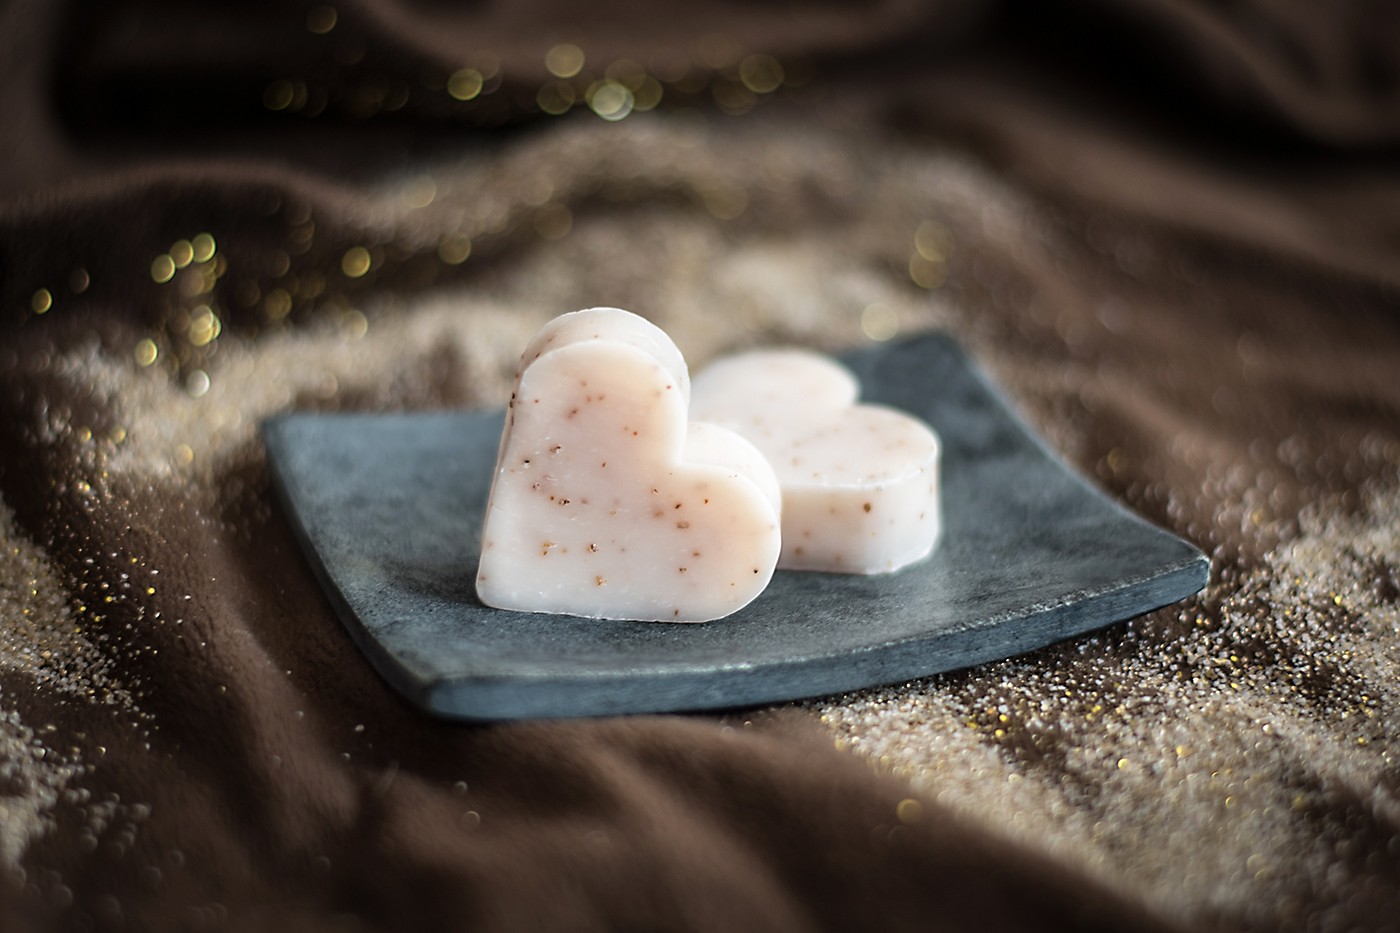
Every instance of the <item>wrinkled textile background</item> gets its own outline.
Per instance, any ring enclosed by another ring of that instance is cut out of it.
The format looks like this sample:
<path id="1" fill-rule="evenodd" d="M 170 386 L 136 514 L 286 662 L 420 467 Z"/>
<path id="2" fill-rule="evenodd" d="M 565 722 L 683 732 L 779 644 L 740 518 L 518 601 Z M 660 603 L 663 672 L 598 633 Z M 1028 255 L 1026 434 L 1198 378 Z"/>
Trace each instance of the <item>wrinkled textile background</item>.
<path id="1" fill-rule="evenodd" d="M 349 0 L 331 5 L 128 3 L 0 5 L 0 927 L 17 929 L 1383 929 L 1400 914 L 1400 56 L 1400 17 L 1384 3 L 995 3 L 567 4 Z M 666 327 L 694 365 L 733 347 L 789 341 L 833 350 L 937 326 L 962 342 L 1054 449 L 1118 500 L 1212 553 L 1211 585 L 1188 602 L 1020 659 L 864 693 L 728 715 L 465 726 L 427 720 L 387 690 L 354 649 L 314 583 L 269 488 L 257 423 L 284 409 L 405 409 L 502 404 L 519 348 L 552 315 L 600 303 L 634 308 Z"/>

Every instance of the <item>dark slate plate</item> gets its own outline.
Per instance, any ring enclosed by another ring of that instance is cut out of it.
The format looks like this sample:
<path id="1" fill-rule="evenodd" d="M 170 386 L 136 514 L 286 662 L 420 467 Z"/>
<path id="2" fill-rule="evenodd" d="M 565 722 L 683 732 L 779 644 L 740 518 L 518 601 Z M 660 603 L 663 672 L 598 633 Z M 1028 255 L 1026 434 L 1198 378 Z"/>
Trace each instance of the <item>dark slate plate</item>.
<path id="1" fill-rule="evenodd" d="M 475 721 L 727 708 L 784 701 L 897 682 L 1026 652 L 1180 600 L 1204 586 L 1210 564 L 1197 549 L 1120 508 L 1066 469 L 1013 416 L 954 343 L 941 335 L 854 351 L 845 358 L 861 379 L 865 398 L 906 409 L 933 424 L 943 440 L 944 534 L 932 558 L 888 577 L 778 572 L 768 589 L 744 610 L 721 621 L 691 625 L 602 621 L 496 610 L 479 603 L 474 591 L 480 529 L 502 425 L 501 412 L 350 415 L 292 414 L 267 422 L 264 431 L 273 474 L 311 565 L 350 633 L 382 676 L 413 702 L 435 714 Z"/>

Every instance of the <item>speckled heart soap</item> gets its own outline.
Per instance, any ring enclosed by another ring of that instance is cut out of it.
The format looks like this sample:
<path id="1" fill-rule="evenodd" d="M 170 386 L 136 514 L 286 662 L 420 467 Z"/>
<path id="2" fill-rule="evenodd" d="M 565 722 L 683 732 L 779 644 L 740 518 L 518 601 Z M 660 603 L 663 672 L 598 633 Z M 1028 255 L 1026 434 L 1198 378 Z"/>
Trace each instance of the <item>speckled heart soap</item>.
<path id="1" fill-rule="evenodd" d="M 1191 545 L 1142 521 L 1067 469 L 1020 424 L 952 340 L 932 334 L 845 354 L 867 400 L 908 412 L 932 425 L 942 443 L 943 531 L 933 555 L 894 574 L 862 575 L 778 571 L 762 595 L 728 619 L 692 625 L 655 625 L 496 610 L 480 603 L 473 584 L 482 523 L 503 424 L 502 411 L 283 416 L 264 426 L 270 465 L 288 517 L 318 578 L 350 635 L 389 684 L 424 710 L 441 716 L 481 720 L 715 709 L 766 704 L 890 683 L 1023 653 L 1183 599 L 1205 584 L 1209 561 Z"/>
<path id="2" fill-rule="evenodd" d="M 560 316 L 544 326 L 525 348 L 508 408 L 484 524 L 476 591 L 484 603 L 497 608 L 638 621 L 697 622 L 725 617 L 748 604 L 769 584 L 780 551 L 779 486 L 770 464 L 746 439 L 718 426 L 688 422 L 690 379 L 680 351 L 663 331 L 640 316 L 615 308 L 593 308 Z"/>

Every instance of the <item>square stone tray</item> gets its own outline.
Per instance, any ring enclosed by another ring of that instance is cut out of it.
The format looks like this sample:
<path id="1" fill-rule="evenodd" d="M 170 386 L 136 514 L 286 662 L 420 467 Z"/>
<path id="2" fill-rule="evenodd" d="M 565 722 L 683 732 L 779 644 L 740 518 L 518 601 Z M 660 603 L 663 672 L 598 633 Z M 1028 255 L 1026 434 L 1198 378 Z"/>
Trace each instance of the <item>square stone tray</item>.
<path id="1" fill-rule="evenodd" d="M 932 423 L 942 441 L 944 531 L 940 545 L 928 560 L 892 575 L 859 576 L 778 571 L 766 592 L 738 614 L 702 625 L 623 622 L 502 611 L 484 606 L 474 593 L 480 531 L 502 425 L 502 411 L 395 414 L 288 414 L 265 423 L 264 434 L 275 483 L 311 566 L 351 636 L 384 679 L 412 702 L 434 715 L 470 720 L 564 717 L 731 708 L 767 704 L 897 682 L 1015 655 L 1088 632 L 1185 598 L 1206 584 L 1210 562 L 1197 548 L 1140 520 L 1067 469 L 1019 422 L 957 346 L 940 334 L 852 351 L 843 358 L 861 380 L 864 399 L 900 407 Z"/>

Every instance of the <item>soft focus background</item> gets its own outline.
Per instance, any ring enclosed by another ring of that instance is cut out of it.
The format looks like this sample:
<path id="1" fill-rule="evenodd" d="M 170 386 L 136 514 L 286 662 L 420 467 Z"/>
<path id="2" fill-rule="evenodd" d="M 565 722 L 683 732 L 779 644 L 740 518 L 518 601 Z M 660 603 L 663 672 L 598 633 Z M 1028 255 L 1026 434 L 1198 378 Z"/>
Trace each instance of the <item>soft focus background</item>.
<path id="1" fill-rule="evenodd" d="M 12 3 L 0 4 L 0 926 L 10 930 L 771 929 L 1387 929 L 1400 909 L 1400 13 L 1380 2 L 825 2 L 665 4 L 355 0 L 333 3 Z M 1110 495 L 1213 555 L 1211 585 L 1190 601 L 1018 660 L 855 695 L 733 714 L 467 727 L 427 720 L 388 691 L 353 648 L 310 576 L 270 490 L 256 425 L 276 411 L 499 406 L 523 341 L 554 314 L 602 303 L 640 311 L 670 331 L 693 366 L 732 348 L 785 341 L 834 350 L 938 327 L 953 333 L 1055 450 Z"/>

